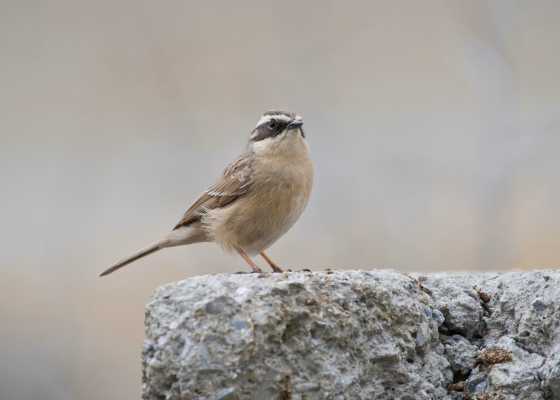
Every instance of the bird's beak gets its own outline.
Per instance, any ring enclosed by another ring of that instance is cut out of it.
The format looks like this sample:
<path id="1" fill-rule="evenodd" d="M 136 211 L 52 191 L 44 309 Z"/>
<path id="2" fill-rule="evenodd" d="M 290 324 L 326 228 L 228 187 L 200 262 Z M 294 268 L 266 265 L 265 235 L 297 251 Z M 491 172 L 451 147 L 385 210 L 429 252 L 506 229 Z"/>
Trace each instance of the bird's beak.
<path id="1" fill-rule="evenodd" d="M 303 122 L 301 121 L 293 120 L 288 124 L 287 129 L 290 130 L 296 128 L 297 128 L 303 125 Z"/>

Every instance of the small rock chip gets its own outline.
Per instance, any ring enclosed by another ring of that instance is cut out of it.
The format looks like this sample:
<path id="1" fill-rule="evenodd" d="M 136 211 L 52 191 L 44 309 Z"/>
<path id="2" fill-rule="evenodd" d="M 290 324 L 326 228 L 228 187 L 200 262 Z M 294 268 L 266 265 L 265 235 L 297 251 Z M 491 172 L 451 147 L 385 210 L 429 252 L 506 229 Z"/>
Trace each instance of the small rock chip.
<path id="1" fill-rule="evenodd" d="M 325 268 L 325 273 L 328 274 L 333 274 L 334 272 L 335 271 L 331 268 L 327 268 L 326 270 Z"/>
<path id="2" fill-rule="evenodd" d="M 430 307 L 425 307 L 424 312 L 426 316 L 426 317 L 431 318 L 433 317 L 432 310 Z"/>
<path id="3" fill-rule="evenodd" d="M 423 323 L 418 326 L 417 339 L 418 346 L 423 346 L 427 341 L 426 334 L 425 336 L 424 330 L 426 330 L 426 328 Z"/>
<path id="4" fill-rule="evenodd" d="M 309 382 L 305 383 L 302 383 L 295 385 L 295 391 L 298 392 L 312 392 L 319 391 L 321 387 L 320 383 L 318 382 Z"/>
<path id="5" fill-rule="evenodd" d="M 224 303 L 222 299 L 216 299 L 209 302 L 205 305 L 205 309 L 207 313 L 212 314 L 217 314 L 221 313 L 224 309 Z"/>
<path id="6" fill-rule="evenodd" d="M 484 390 L 478 390 L 479 386 L 483 386 L 485 389 L 486 385 L 486 378 L 484 377 L 480 377 L 470 380 L 465 389 L 466 392 L 475 393 L 484 393 Z"/>
<path id="7" fill-rule="evenodd" d="M 223 390 L 214 397 L 214 400 L 233 400 L 235 397 L 235 389 L 233 388 L 229 388 Z"/>
<path id="8" fill-rule="evenodd" d="M 455 391 L 463 391 L 465 388 L 466 383 L 465 381 L 461 381 L 456 383 L 450 384 L 447 388 L 448 392 Z"/>
<path id="9" fill-rule="evenodd" d="M 437 322 L 438 326 L 440 326 L 445 322 L 445 318 L 442 312 L 436 309 L 433 309 L 432 312 L 432 318 Z"/>
<path id="10" fill-rule="evenodd" d="M 541 311 L 542 311 L 547 308 L 547 305 L 542 297 L 539 297 L 535 299 L 531 304 L 536 310 Z"/>

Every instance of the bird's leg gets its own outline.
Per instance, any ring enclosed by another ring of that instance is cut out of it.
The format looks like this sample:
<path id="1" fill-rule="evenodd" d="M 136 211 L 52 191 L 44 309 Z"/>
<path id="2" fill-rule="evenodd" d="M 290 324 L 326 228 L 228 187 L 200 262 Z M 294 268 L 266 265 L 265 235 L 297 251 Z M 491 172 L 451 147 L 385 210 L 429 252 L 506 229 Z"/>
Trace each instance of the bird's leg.
<path id="1" fill-rule="evenodd" d="M 263 272 L 249 257 L 241 248 L 236 249 L 239 253 L 251 267 L 252 268 L 254 272 L 262 273 Z"/>
<path id="2" fill-rule="evenodd" d="M 283 272 L 283 270 L 278 267 L 264 252 L 262 252 L 259 254 L 263 257 L 273 270 L 275 272 Z"/>

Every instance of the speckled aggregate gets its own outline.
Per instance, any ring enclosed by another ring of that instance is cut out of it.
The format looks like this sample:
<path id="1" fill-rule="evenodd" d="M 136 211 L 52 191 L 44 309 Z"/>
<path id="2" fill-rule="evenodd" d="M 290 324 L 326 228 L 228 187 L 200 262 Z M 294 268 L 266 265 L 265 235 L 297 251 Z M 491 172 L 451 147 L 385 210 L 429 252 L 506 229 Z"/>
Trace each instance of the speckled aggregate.
<path id="1" fill-rule="evenodd" d="M 560 400 L 560 272 L 547 270 L 519 273 L 454 276 L 441 274 L 417 277 L 424 289 L 409 277 L 392 270 L 340 271 L 200 276 L 162 286 L 155 291 L 146 308 L 146 338 L 142 351 L 143 377 L 143 398 L 147 400 L 261 400 L 458 399 L 466 393 L 445 390 L 450 383 L 465 380 L 465 391 L 501 399 Z M 490 345 L 505 350 L 511 355 L 512 362 L 473 366 L 478 356 Z"/>

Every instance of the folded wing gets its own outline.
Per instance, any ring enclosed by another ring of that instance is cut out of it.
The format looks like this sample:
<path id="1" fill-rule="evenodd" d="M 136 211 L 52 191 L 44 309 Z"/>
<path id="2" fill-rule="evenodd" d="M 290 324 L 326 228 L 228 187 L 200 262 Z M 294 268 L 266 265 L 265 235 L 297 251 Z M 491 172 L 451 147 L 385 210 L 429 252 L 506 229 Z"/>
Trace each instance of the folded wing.
<path id="1" fill-rule="evenodd" d="M 215 182 L 199 196 L 184 214 L 180 221 L 172 230 L 188 225 L 195 221 L 199 221 L 206 211 L 225 206 L 238 198 L 247 192 L 250 188 L 254 181 L 254 158 L 250 158 L 244 155 L 241 155 L 225 168 Z"/>

